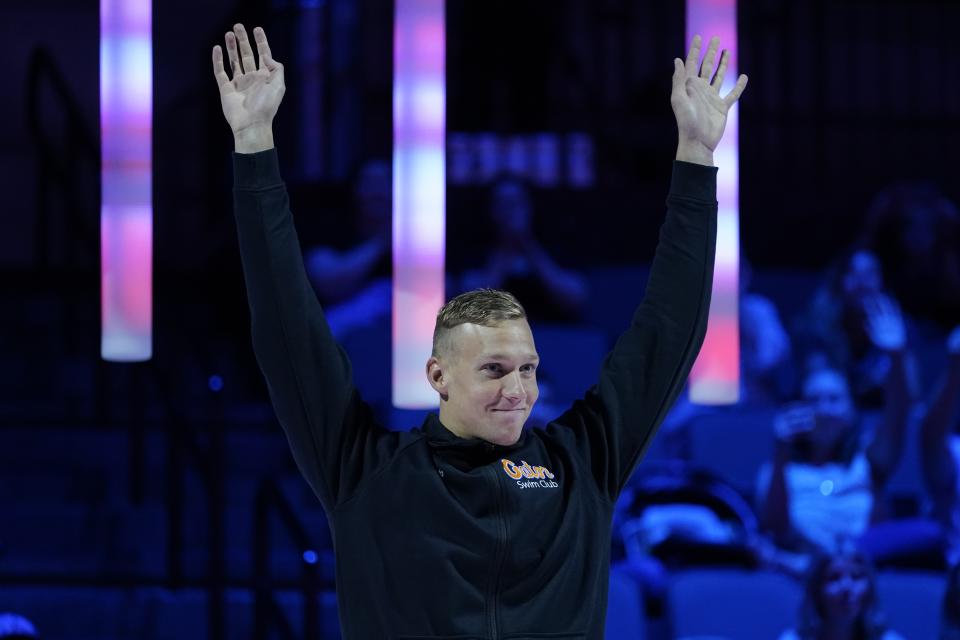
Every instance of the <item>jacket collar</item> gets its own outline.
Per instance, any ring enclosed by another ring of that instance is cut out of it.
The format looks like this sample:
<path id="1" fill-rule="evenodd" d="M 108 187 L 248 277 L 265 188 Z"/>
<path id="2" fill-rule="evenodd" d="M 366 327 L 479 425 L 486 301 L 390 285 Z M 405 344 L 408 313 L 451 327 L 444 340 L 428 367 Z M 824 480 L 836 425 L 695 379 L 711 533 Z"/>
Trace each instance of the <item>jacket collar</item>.
<path id="1" fill-rule="evenodd" d="M 526 427 L 521 433 L 519 440 L 514 445 L 506 446 L 494 444 L 478 438 L 461 438 L 444 426 L 436 413 L 431 413 L 426 416 L 422 429 L 427 437 L 428 444 L 435 449 L 457 450 L 464 453 L 473 452 L 491 455 L 496 453 L 510 451 L 520 448 L 525 444 L 527 436 Z"/>

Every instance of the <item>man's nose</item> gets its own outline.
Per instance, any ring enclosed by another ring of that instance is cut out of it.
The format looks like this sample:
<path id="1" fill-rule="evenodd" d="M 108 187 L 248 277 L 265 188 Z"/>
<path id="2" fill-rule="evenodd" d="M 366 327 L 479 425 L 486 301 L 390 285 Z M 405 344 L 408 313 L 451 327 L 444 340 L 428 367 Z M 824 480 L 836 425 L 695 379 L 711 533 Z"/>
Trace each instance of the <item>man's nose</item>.
<path id="1" fill-rule="evenodd" d="M 525 395 L 525 391 L 519 372 L 515 371 L 502 378 L 503 382 L 502 391 L 502 396 L 512 399 L 520 399 Z"/>

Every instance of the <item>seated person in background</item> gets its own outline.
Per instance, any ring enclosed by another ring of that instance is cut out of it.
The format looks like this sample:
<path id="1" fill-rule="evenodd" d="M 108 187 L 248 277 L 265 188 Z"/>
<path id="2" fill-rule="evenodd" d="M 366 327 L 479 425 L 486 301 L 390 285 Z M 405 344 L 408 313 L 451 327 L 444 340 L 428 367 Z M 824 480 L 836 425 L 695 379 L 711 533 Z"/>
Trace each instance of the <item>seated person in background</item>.
<path id="1" fill-rule="evenodd" d="M 495 245 L 485 252 L 486 262 L 480 269 L 463 274 L 460 290 L 465 291 L 481 288 L 505 289 L 523 300 L 532 322 L 574 321 L 579 318 L 587 301 L 588 291 L 584 278 L 575 272 L 564 269 L 555 262 L 534 236 L 532 203 L 529 192 L 523 182 L 515 177 L 507 176 L 499 179 L 492 187 L 489 214 L 496 236 Z"/>
<path id="2" fill-rule="evenodd" d="M 391 278 L 392 182 L 390 165 L 384 160 L 372 160 L 362 166 L 354 182 L 355 219 L 358 243 L 343 252 L 327 246 L 314 247 L 305 253 L 305 266 L 310 280 L 321 302 L 325 305 L 326 316 L 335 337 L 342 338 L 354 328 L 370 325 L 389 317 L 391 306 Z"/>
<path id="3" fill-rule="evenodd" d="M 920 455 L 925 484 L 931 500 L 932 514 L 944 530 L 949 547 L 946 551 L 949 564 L 956 564 L 960 559 L 960 507 L 958 477 L 958 462 L 960 458 L 960 441 L 954 433 L 953 427 L 956 422 L 957 411 L 960 406 L 960 326 L 956 326 L 947 340 L 948 366 L 943 377 L 925 408 L 920 427 Z"/>
<path id="4" fill-rule="evenodd" d="M 835 552 L 819 554 L 812 562 L 805 581 L 805 592 L 798 618 L 797 627 L 781 633 L 780 640 L 902 640 L 902 636 L 886 627 L 878 604 L 875 573 L 866 555 L 856 550 L 849 542 Z"/>
<path id="5" fill-rule="evenodd" d="M 889 351 L 876 343 L 869 328 L 873 311 L 898 304 L 885 290 L 879 260 L 867 249 L 856 249 L 841 260 L 839 266 L 815 295 L 806 314 L 801 318 L 796 333 L 797 343 L 808 355 L 803 367 L 808 371 L 823 367 L 834 367 L 844 372 L 850 382 L 852 395 L 863 406 L 872 408 L 882 406 L 884 388 L 891 362 Z M 911 397 L 915 397 L 917 392 L 916 371 L 910 356 L 907 363 L 908 380 Z"/>
<path id="6" fill-rule="evenodd" d="M 895 306 L 885 301 L 873 301 L 879 308 L 870 310 L 868 328 L 873 342 L 884 349 L 891 361 L 886 380 L 886 402 L 880 422 L 864 443 L 859 424 L 858 412 L 844 373 L 831 369 L 821 369 L 808 374 L 802 385 L 803 402 L 785 409 L 775 420 L 775 447 L 773 460 L 762 467 L 758 475 L 758 512 L 762 527 L 770 531 L 779 545 L 798 551 L 835 548 L 838 539 L 863 536 L 870 524 L 883 518 L 881 495 L 899 462 L 904 440 L 909 408 L 904 361 L 906 341 L 902 318 Z"/>

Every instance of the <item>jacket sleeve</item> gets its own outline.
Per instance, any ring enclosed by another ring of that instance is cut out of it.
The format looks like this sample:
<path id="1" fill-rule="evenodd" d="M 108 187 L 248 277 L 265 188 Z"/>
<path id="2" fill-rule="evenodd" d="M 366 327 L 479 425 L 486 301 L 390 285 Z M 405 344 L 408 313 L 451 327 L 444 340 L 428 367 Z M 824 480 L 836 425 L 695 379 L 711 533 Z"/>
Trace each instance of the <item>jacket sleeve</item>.
<path id="1" fill-rule="evenodd" d="M 716 235 L 716 168 L 677 161 L 674 165 L 665 221 L 662 227 L 645 294 L 627 329 L 604 360 L 598 383 L 569 411 L 557 420 L 558 426 L 571 427 L 577 453 L 585 456 L 602 494 L 612 501 L 616 499 L 668 411 L 680 393 L 704 339 L 711 295 Z"/>
<path id="2" fill-rule="evenodd" d="M 353 385 L 350 361 L 341 346 L 335 342 L 307 276 L 285 186 L 280 176 L 276 150 L 268 150 L 256 154 L 234 154 L 234 205 L 242 264 L 251 316 L 253 348 L 260 368 L 266 380 L 273 407 L 285 432 L 298 468 L 328 511 L 349 497 L 362 478 L 385 455 L 385 430 L 377 425 L 368 406 L 361 401 Z"/>

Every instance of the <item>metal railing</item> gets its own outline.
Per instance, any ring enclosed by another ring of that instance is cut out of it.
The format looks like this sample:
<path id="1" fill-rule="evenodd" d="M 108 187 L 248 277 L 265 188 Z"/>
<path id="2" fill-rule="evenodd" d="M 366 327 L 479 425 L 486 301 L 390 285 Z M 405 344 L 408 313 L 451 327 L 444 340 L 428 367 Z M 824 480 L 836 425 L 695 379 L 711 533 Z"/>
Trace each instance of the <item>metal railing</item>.
<path id="1" fill-rule="evenodd" d="M 53 227 L 52 213 L 54 197 L 59 195 L 68 206 L 61 222 L 72 241 L 67 247 L 69 267 L 80 257 L 76 252 L 81 247 L 94 257 L 98 255 L 99 235 L 94 221 L 96 217 L 96 202 L 84 202 L 81 178 L 83 169 L 89 170 L 91 176 L 99 175 L 99 143 L 85 119 L 85 115 L 53 57 L 44 48 L 37 48 L 31 54 L 28 64 L 26 100 L 27 125 L 36 146 L 38 162 L 36 237 L 36 252 L 40 268 L 47 271 L 51 266 L 50 233 Z M 63 119 L 62 135 L 59 140 L 50 134 L 45 119 L 52 115 Z M 94 194 L 99 195 L 99 181 L 96 181 Z"/>
<path id="2" fill-rule="evenodd" d="M 273 480 L 267 478 L 261 481 L 256 497 L 252 527 L 254 532 L 252 564 L 254 568 L 255 600 L 253 640 L 267 640 L 271 627 L 279 631 L 286 640 L 297 640 L 293 627 L 272 594 L 270 588 L 270 517 L 272 512 L 276 514 L 285 531 L 302 552 L 302 572 L 300 588 L 303 604 L 302 639 L 307 640 L 320 637 L 321 609 L 319 600 L 322 586 L 320 567 L 320 556 L 292 506 Z"/>

